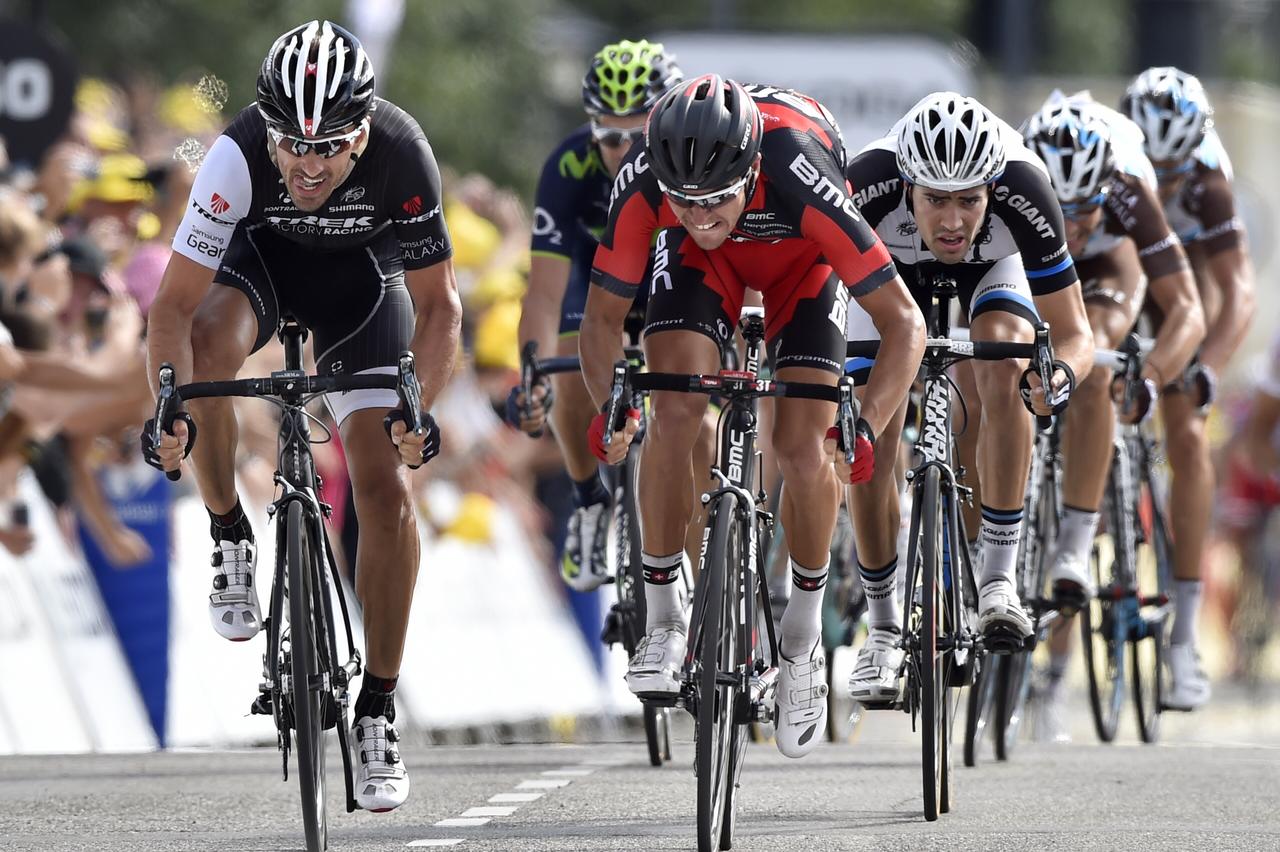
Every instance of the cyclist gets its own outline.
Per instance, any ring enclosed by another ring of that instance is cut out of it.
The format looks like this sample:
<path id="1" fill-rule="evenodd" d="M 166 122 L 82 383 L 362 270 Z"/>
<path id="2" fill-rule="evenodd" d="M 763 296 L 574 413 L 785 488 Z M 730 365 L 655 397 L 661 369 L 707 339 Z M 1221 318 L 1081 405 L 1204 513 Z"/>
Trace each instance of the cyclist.
<path id="1" fill-rule="evenodd" d="M 643 278 L 653 236 L 657 233 L 644 338 L 647 366 L 658 372 L 716 373 L 722 347 L 731 339 L 747 288 L 763 293 L 767 344 L 779 379 L 834 385 L 843 364 L 845 309 L 850 296 L 859 300 L 884 336 L 882 367 L 871 374 L 857 427 L 858 480 L 873 474 L 873 446 L 904 399 L 922 357 L 923 322 L 882 245 L 855 210 L 843 175 L 844 149 L 835 121 L 823 105 L 799 93 L 706 75 L 685 82 L 663 96 L 648 118 L 644 149 L 631 152 L 615 180 L 609 220 L 595 257 L 579 345 L 587 387 L 597 405 L 606 402 L 623 319 Z M 835 415 L 833 403 L 781 398 L 775 408 L 773 446 L 785 483 L 781 505 L 794 588 L 781 623 L 776 739 L 779 750 L 790 758 L 805 755 L 821 739 L 826 723 L 825 657 L 820 642 L 820 614 L 838 493 L 822 440 Z M 654 392 L 639 477 L 648 632 L 629 664 L 628 685 L 639 696 L 668 697 L 677 692 L 687 638 L 674 582 L 692 506 L 692 449 L 706 403 L 700 396 Z M 632 416 L 603 448 L 604 414 L 593 418 L 589 440 L 598 457 L 618 463 L 639 424 Z"/>
<path id="2" fill-rule="evenodd" d="M 1127 391 L 1132 397 L 1119 415 L 1126 422 L 1136 422 L 1152 414 L 1164 377 L 1182 375 L 1204 335 L 1204 318 L 1189 265 L 1178 237 L 1171 231 L 1160 205 L 1154 172 L 1142 148 L 1142 132 L 1132 121 L 1093 100 L 1087 91 L 1068 97 L 1056 90 L 1022 129 L 1028 146 L 1044 161 L 1065 218 L 1068 249 L 1076 263 L 1096 346 L 1115 349 L 1134 325 L 1145 299 L 1157 306 L 1161 317 L 1153 349 L 1144 360 L 1141 385 Z M 1089 561 L 1112 454 L 1112 435 L 1116 417 L 1111 392 L 1127 392 L 1107 370 L 1097 370 L 1078 386 L 1062 424 L 1063 458 L 1063 513 L 1049 573 L 1054 596 L 1065 612 L 1074 612 L 1094 594 Z M 1062 685 L 1073 637 L 1070 617 L 1056 624 L 1050 642 L 1047 688 L 1042 696 L 1042 737 L 1061 740 L 1066 736 L 1061 723 Z M 1170 459 L 1178 467 L 1186 458 Z"/>
<path id="3" fill-rule="evenodd" d="M 1014 580 L 1032 443 L 1031 422 L 1024 404 L 1040 413 L 1059 412 L 1092 365 L 1092 344 L 1077 277 L 1065 243 L 1063 221 L 1043 164 L 1024 146 L 1017 132 L 974 99 L 945 91 L 924 97 L 883 138 L 868 145 L 851 162 L 847 172 L 863 216 L 878 233 L 922 306 L 930 304 L 929 283 L 940 273 L 954 278 L 975 340 L 1032 342 L 1034 320 L 1048 321 L 1057 354 L 1049 397 L 1025 361 L 972 362 L 956 369 L 969 414 L 960 445 L 961 462 L 976 449 L 981 485 L 981 516 L 968 529 L 980 530 L 979 627 L 989 639 L 1020 640 L 1031 634 L 1032 624 L 1018 597 Z M 895 536 L 874 541 L 858 537 L 859 570 L 869 603 L 869 632 L 849 682 L 853 698 L 876 705 L 897 699 L 904 652 L 900 646 L 901 610 L 896 580 L 898 559 Z M 888 479 L 852 490 L 851 503 L 876 502 L 897 517 L 897 483 Z M 851 310 L 850 338 L 875 337 L 862 316 Z"/>
<path id="4" fill-rule="evenodd" d="M 441 215 L 441 180 L 431 148 L 413 117 L 374 94 L 374 72 L 357 37 L 329 21 L 312 21 L 282 34 L 267 54 L 258 78 L 256 103 L 241 111 L 210 149 L 197 176 L 151 316 L 149 340 L 150 374 L 165 360 L 174 363 L 179 381 L 231 379 L 249 354 L 267 343 L 287 313 L 314 333 L 317 370 L 328 375 L 394 371 L 399 353 L 408 347 L 416 353 L 424 405 L 428 409 L 450 376 L 458 343 L 461 312 L 452 268 L 450 239 Z M 398 403 L 395 391 L 367 390 L 327 398 L 348 460 L 361 534 L 356 577 L 366 628 L 367 668 L 355 706 L 353 741 L 356 801 L 368 811 L 389 811 L 406 801 L 410 782 L 398 752 L 394 697 L 420 554 L 406 466 L 419 467 L 439 450 L 439 430 L 428 414 L 423 435 L 406 434 L 403 421 L 391 428 L 398 450 L 389 446 L 381 420 Z M 237 424 L 229 399 L 191 403 L 204 438 L 195 444 L 182 419 L 158 447 L 143 445 L 149 462 L 173 471 L 188 452 L 212 523 L 214 577 L 209 609 L 215 630 L 228 639 L 243 642 L 256 634 L 262 621 L 254 576 L 257 549 L 233 481 Z"/>
<path id="5" fill-rule="evenodd" d="M 543 166 L 535 202 L 529 286 L 522 303 L 519 336 L 521 349 L 532 340 L 544 354 L 576 355 L 578 331 L 587 297 L 591 261 L 607 216 L 611 181 L 633 144 L 642 137 L 645 117 L 658 98 L 682 76 L 672 56 L 658 43 L 623 41 L 603 47 L 594 57 L 583 81 L 583 102 L 591 123 L 578 128 L 555 148 Z M 606 581 L 610 494 L 600 476 L 597 463 L 583 437 L 596 410 L 578 373 L 556 375 L 553 386 L 544 382 L 533 389 L 531 400 L 525 400 L 520 386 L 512 388 L 505 406 L 508 420 L 534 436 L 540 434 L 549 416 L 574 488 L 574 511 L 569 522 L 562 564 L 563 579 L 576 591 L 592 591 Z M 643 290 L 636 301 L 643 307 Z M 554 335 L 558 320 L 559 340 Z"/>
<path id="6" fill-rule="evenodd" d="M 1231 164 L 1213 126 L 1211 105 L 1198 78 L 1172 67 L 1153 67 L 1139 74 L 1127 88 L 1119 110 L 1130 117 L 1145 133 L 1145 150 L 1154 167 L 1167 220 L 1186 248 L 1203 302 L 1207 331 L 1195 363 L 1183 374 L 1165 377 L 1161 407 L 1166 433 L 1166 448 L 1172 467 L 1170 525 L 1176 532 L 1174 583 L 1175 616 L 1170 633 L 1169 665 L 1172 683 L 1164 704 L 1175 709 L 1193 710 L 1210 699 L 1210 683 L 1199 662 L 1197 623 L 1201 594 L 1202 558 L 1212 512 L 1213 478 L 1204 419 L 1215 395 L 1216 381 L 1246 333 L 1254 306 L 1253 275 L 1242 222 L 1236 214 Z"/>

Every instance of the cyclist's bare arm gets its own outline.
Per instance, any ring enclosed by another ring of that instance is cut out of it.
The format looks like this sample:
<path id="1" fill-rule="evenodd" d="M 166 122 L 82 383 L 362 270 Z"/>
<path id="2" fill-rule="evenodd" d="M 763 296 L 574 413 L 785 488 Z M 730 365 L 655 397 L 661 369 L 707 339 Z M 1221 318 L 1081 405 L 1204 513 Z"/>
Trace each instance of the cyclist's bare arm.
<path id="1" fill-rule="evenodd" d="M 614 363 L 623 357 L 622 334 L 625 320 L 633 299 L 612 293 L 599 286 L 591 285 L 589 291 L 579 335 L 579 353 L 583 378 L 588 391 L 597 407 L 604 405 L 610 395 Z"/>
<path id="2" fill-rule="evenodd" d="M 1220 375 L 1236 349 L 1243 340 L 1254 313 L 1255 294 L 1253 269 L 1246 246 L 1242 244 L 1217 252 L 1209 257 L 1207 265 L 1218 291 L 1219 311 L 1209 324 L 1201 351 L 1201 360 Z"/>
<path id="3" fill-rule="evenodd" d="M 520 350 L 530 341 L 536 341 L 540 358 L 555 355 L 556 339 L 562 304 L 567 289 L 570 271 L 570 260 L 566 257 L 534 252 L 530 260 L 529 282 L 527 291 L 522 300 L 522 307 L 518 334 Z"/>
<path id="4" fill-rule="evenodd" d="M 178 385 L 191 381 L 193 367 L 191 337 L 193 315 L 212 284 L 215 270 L 195 262 L 175 251 L 170 257 L 160 287 L 149 314 L 147 374 L 154 394 L 159 391 L 157 375 L 160 365 L 167 361 L 174 365 Z"/>
<path id="5" fill-rule="evenodd" d="M 1041 319 L 1049 324 L 1052 344 L 1055 358 L 1065 363 L 1074 372 L 1077 388 L 1093 367 L 1094 347 L 1093 333 L 1081 297 L 1080 285 L 1078 280 L 1072 284 L 1054 292 L 1034 297 L 1034 304 Z M 1034 377 L 1032 384 L 1038 386 L 1038 378 Z"/>
<path id="6" fill-rule="evenodd" d="M 1177 271 L 1160 276 L 1151 281 L 1148 291 L 1155 304 L 1161 309 L 1164 319 L 1157 333 L 1155 344 L 1144 365 L 1154 370 L 1161 385 L 1174 380 L 1183 373 L 1205 335 L 1205 319 L 1190 267 L 1185 265 Z"/>
<path id="7" fill-rule="evenodd" d="M 423 409 L 428 411 L 451 377 L 459 344 L 462 312 L 452 260 L 446 260 L 424 268 L 405 271 L 406 285 L 413 300 L 416 317 L 414 334 L 410 345 L 415 356 Z"/>
<path id="8" fill-rule="evenodd" d="M 895 275 L 891 280 L 864 296 L 858 298 L 858 305 L 868 313 L 881 337 L 881 343 L 861 403 L 861 417 L 867 421 L 875 435 L 882 434 L 907 394 L 917 374 L 924 350 L 925 328 L 923 316 L 900 277 Z"/>

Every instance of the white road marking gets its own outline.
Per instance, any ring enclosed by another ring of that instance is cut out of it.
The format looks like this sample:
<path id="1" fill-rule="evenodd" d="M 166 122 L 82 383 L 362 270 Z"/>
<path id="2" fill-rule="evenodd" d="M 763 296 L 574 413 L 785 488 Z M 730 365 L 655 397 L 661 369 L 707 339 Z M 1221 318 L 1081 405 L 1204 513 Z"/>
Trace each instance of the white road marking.
<path id="1" fill-rule="evenodd" d="M 485 817 L 455 817 L 441 820 L 433 824 L 437 827 L 472 827 L 484 825 L 491 821 L 491 818 Z"/>
<path id="2" fill-rule="evenodd" d="M 558 779 L 543 779 L 525 780 L 519 783 L 515 789 L 519 790 L 542 789 L 555 789 L 567 786 L 572 783 L 572 779 L 556 778 Z"/>
<path id="3" fill-rule="evenodd" d="M 413 841 L 406 844 L 407 847 L 444 847 L 455 846 L 462 843 L 464 839 L 426 839 Z"/>
<path id="4" fill-rule="evenodd" d="M 509 816 L 517 810 L 519 806 L 482 807 L 472 807 L 462 813 L 461 818 L 484 817 L 498 817 Z"/>
<path id="5" fill-rule="evenodd" d="M 543 771 L 539 774 L 545 776 L 578 777 L 587 776 L 592 774 L 597 770 L 593 769 L 573 768 L 564 768 L 560 769 Z"/>
<path id="6" fill-rule="evenodd" d="M 490 803 L 526 803 L 535 801 L 542 797 L 544 793 L 529 792 L 531 793 L 503 793 L 494 795 L 487 800 Z"/>

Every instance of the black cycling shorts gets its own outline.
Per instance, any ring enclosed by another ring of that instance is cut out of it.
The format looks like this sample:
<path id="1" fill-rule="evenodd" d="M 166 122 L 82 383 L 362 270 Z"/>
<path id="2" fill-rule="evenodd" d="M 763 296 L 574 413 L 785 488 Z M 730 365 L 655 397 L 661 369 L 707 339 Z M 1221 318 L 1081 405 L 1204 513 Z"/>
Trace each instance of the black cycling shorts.
<path id="1" fill-rule="evenodd" d="M 306 248 L 273 232 L 263 224 L 238 225 L 213 281 L 246 293 L 259 324 L 253 351 L 265 345 L 275 334 L 284 316 L 291 316 L 312 333 L 317 370 L 320 374 L 395 373 L 399 354 L 408 348 L 414 331 L 415 315 L 412 300 L 406 287 L 400 245 L 389 229 L 365 246 L 329 252 Z M 356 409 L 395 407 L 399 401 L 394 390 L 364 390 L 326 396 L 338 423 Z"/>

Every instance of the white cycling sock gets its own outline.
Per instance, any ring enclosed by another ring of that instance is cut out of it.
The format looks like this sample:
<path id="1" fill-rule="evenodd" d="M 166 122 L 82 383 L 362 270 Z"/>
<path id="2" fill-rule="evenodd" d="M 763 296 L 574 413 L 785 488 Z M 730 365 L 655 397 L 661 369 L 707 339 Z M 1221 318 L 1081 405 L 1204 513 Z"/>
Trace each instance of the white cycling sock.
<path id="1" fill-rule="evenodd" d="M 680 569 L 683 557 L 683 551 L 665 556 L 655 556 L 642 552 L 642 563 L 646 609 L 646 632 L 658 627 L 685 626 L 680 599 Z"/>
<path id="2" fill-rule="evenodd" d="M 1082 563 L 1087 564 L 1100 517 L 1098 512 L 1079 509 L 1065 505 L 1058 535 L 1057 549 L 1059 553 L 1074 553 Z"/>
<path id="3" fill-rule="evenodd" d="M 829 561 L 817 569 L 807 569 L 793 560 L 789 560 L 792 577 L 792 585 L 790 597 L 781 619 L 779 643 L 781 654 L 795 660 L 808 654 L 821 632 L 821 611 L 825 585 L 828 577 Z"/>
<path id="4" fill-rule="evenodd" d="M 888 565 L 874 569 L 867 568 L 859 562 L 858 569 L 868 606 L 869 627 L 886 627 L 900 630 L 901 610 L 898 577 L 898 560 L 896 556 Z"/>
<path id="5" fill-rule="evenodd" d="M 1170 644 L 1177 645 L 1188 644 L 1195 648 L 1198 643 L 1198 635 L 1197 624 L 1203 583 L 1199 580 L 1174 580 L 1175 617 L 1170 634 Z"/>
<path id="6" fill-rule="evenodd" d="M 983 544 L 983 555 L 979 585 L 983 586 L 999 578 L 1014 583 L 1016 561 L 1022 532 L 1023 511 L 1021 507 L 1013 510 L 1000 510 L 982 505 L 981 539 Z"/>

